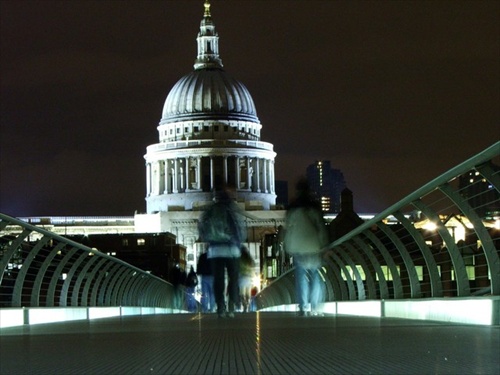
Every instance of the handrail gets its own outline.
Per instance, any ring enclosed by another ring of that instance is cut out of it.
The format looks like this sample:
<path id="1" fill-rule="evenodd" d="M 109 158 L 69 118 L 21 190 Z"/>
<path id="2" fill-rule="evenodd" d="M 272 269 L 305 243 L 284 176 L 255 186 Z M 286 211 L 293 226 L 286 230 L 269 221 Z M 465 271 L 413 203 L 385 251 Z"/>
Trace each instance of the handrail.
<path id="1" fill-rule="evenodd" d="M 164 280 L 118 259 L 29 223 L 0 213 L 0 307 L 54 307 L 123 306 L 158 307 L 167 308 L 172 307 L 173 295 L 173 286 Z M 23 230 L 14 234 L 3 231 L 8 226 L 19 226 Z"/>
<path id="2" fill-rule="evenodd" d="M 469 297 L 487 294 L 498 296 L 500 292 L 500 168 L 493 163 L 500 155 L 500 142 L 496 142 L 481 152 L 442 174 L 369 220 L 338 239 L 334 239 L 325 249 L 322 276 L 324 280 L 325 301 L 405 299 Z M 294 273 L 292 269 L 282 275 L 257 295 L 256 301 L 258 308 L 267 308 L 295 300 Z"/>

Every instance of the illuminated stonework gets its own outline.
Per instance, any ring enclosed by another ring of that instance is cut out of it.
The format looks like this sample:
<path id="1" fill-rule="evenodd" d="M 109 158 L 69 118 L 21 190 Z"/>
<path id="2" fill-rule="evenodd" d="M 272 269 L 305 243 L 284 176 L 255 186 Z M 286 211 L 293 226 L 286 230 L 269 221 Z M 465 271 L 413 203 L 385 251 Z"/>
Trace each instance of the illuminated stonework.
<path id="1" fill-rule="evenodd" d="M 219 54 L 219 40 L 210 12 L 210 5 L 206 0 L 204 14 L 197 39 L 198 52 L 193 71 L 182 78 L 175 84 L 168 95 L 163 108 L 162 117 L 158 127 L 159 143 L 148 146 L 146 156 L 146 200 L 148 213 L 183 210 L 197 210 L 212 201 L 214 190 L 224 185 L 234 189 L 238 201 L 248 209 L 260 209 L 269 210 L 276 203 L 274 166 L 275 154 L 272 144 L 260 141 L 261 126 L 251 95 L 245 86 L 225 73 Z"/>

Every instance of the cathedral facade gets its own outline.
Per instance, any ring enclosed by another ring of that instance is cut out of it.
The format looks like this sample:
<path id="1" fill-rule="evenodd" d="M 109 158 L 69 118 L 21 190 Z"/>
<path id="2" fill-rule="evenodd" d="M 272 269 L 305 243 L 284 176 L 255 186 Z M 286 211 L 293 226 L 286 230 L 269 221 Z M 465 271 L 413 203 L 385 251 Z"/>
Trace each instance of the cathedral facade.
<path id="1" fill-rule="evenodd" d="M 204 2 L 204 12 L 197 38 L 197 54 L 194 65 L 194 70 L 183 77 L 173 86 L 166 98 L 158 128 L 159 142 L 147 147 L 145 156 L 146 172 L 146 214 L 135 214 L 135 232 L 170 232 L 177 236 L 177 241 L 187 248 L 187 266 L 194 265 L 203 245 L 198 242 L 197 221 L 202 209 L 213 202 L 214 192 L 223 187 L 229 187 L 233 192 L 238 204 L 249 214 L 247 219 L 248 235 L 247 244 L 255 259 L 259 259 L 259 249 L 263 235 L 275 232 L 277 227 L 283 224 L 285 211 L 276 207 L 275 172 L 274 168 L 276 155 L 271 144 L 261 140 L 262 125 L 258 118 L 254 102 L 247 88 L 225 71 L 219 53 L 219 38 L 212 19 L 209 0 Z"/>

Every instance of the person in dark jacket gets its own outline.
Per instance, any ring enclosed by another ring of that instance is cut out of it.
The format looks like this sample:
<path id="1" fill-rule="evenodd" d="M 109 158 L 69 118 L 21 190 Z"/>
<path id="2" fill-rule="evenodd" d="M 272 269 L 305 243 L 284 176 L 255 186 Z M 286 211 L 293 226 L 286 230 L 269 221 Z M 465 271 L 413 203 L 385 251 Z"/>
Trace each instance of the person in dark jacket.
<path id="1" fill-rule="evenodd" d="M 239 300 L 238 282 L 239 272 L 239 263 L 241 252 L 240 248 L 245 234 L 239 213 L 241 211 L 230 196 L 227 190 L 221 190 L 216 193 L 216 200 L 202 215 L 199 222 L 199 231 L 201 240 L 208 243 L 208 254 L 207 256 L 211 263 L 214 279 L 214 289 L 215 299 L 217 306 L 217 312 L 219 317 L 234 317 L 235 307 Z M 224 293 L 225 287 L 225 275 L 226 269 L 228 276 L 228 304 L 226 312 L 226 306 Z"/>

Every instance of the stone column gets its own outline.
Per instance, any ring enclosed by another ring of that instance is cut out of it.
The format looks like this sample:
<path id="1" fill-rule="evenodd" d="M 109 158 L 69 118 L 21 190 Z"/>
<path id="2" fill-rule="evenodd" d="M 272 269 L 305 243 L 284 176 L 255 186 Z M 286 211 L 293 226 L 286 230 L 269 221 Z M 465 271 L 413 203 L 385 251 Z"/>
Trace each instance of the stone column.
<path id="1" fill-rule="evenodd" d="M 187 157 L 185 159 L 185 176 L 186 186 L 185 190 L 187 191 L 191 190 L 190 185 L 190 159 L 191 158 Z"/>
<path id="2" fill-rule="evenodd" d="M 169 170 L 168 165 L 169 161 L 170 160 L 166 159 L 163 164 L 164 178 L 164 194 L 168 194 L 169 192 Z"/>
<path id="3" fill-rule="evenodd" d="M 197 189 L 201 189 L 201 158 L 199 155 L 197 158 Z"/>
<path id="4" fill-rule="evenodd" d="M 255 158 L 256 170 L 255 169 L 256 177 L 256 192 L 261 192 L 260 179 L 260 162 L 259 158 Z"/>
<path id="5" fill-rule="evenodd" d="M 239 156 L 235 156 L 235 162 L 236 180 L 236 189 L 239 190 L 240 188 L 241 176 L 240 178 L 241 173 L 240 166 L 240 158 Z"/>
<path id="6" fill-rule="evenodd" d="M 228 183 L 228 166 L 227 164 L 228 160 L 228 156 L 223 156 L 223 167 L 224 183 L 227 187 Z"/>
<path id="7" fill-rule="evenodd" d="M 179 188 L 179 192 L 183 192 L 185 189 L 185 188 L 186 168 L 182 166 L 183 162 L 183 159 L 179 158 L 181 159 L 177 159 L 178 161 L 179 166 L 178 168 Z"/>
<path id="8" fill-rule="evenodd" d="M 271 162 L 270 160 L 270 164 L 271 172 L 270 170 L 271 186 L 271 193 L 275 194 L 275 173 L 274 164 L 274 160 L 272 160 Z"/>
<path id="9" fill-rule="evenodd" d="M 267 164 L 268 166 L 268 161 L 267 159 L 263 159 L 263 191 L 266 193 L 268 193 L 268 171 Z"/>
<path id="10" fill-rule="evenodd" d="M 173 193 L 178 193 L 178 177 L 179 171 L 178 160 L 176 157 L 174 160 L 174 167 L 173 186 Z"/>
<path id="11" fill-rule="evenodd" d="M 213 162 L 213 158 L 214 157 L 210 156 L 210 191 L 213 191 L 214 187 L 214 171 Z"/>
<path id="12" fill-rule="evenodd" d="M 252 187 L 252 182 L 251 180 L 252 178 L 250 158 L 249 156 L 246 157 L 247 171 L 247 185 L 246 187 L 250 192 Z"/>
<path id="13" fill-rule="evenodd" d="M 155 161 L 152 166 L 152 187 L 151 185 L 152 189 L 151 195 L 158 195 L 159 193 L 159 184 L 158 182 L 159 178 L 158 173 L 159 175 L 159 161 Z"/>
<path id="14" fill-rule="evenodd" d="M 149 197 L 151 194 L 151 165 L 152 164 L 148 163 L 146 165 L 146 197 Z"/>

